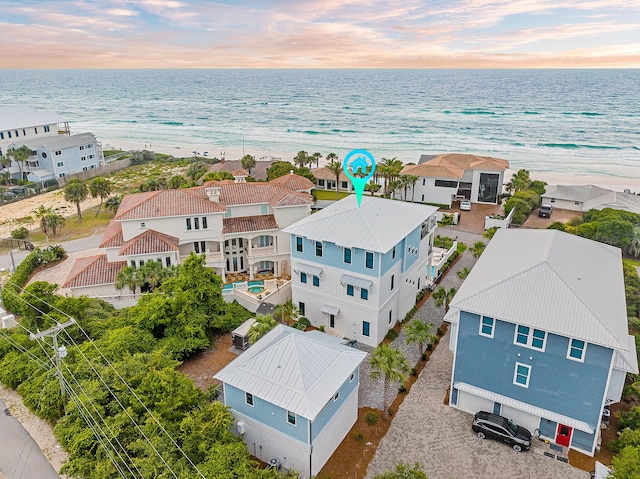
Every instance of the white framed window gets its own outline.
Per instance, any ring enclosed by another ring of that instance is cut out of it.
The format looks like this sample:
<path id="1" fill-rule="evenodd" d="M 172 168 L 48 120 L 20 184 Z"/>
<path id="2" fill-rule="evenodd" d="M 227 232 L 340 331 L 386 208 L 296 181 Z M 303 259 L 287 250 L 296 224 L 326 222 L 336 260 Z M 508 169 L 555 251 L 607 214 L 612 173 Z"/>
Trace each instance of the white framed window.
<path id="1" fill-rule="evenodd" d="M 303 238 L 299 236 L 296 236 L 296 251 L 302 253 L 304 248 L 303 247 Z"/>
<path id="2" fill-rule="evenodd" d="M 62 162 L 57 162 L 57 167 L 63 167 L 64 165 L 64 163 Z"/>
<path id="3" fill-rule="evenodd" d="M 347 264 L 351 264 L 352 260 L 352 252 L 351 248 L 345 248 L 343 252 L 343 262 Z"/>
<path id="4" fill-rule="evenodd" d="M 479 330 L 479 334 L 486 337 L 493 338 L 494 337 L 494 333 L 495 319 L 490 317 L 482 316 L 481 318 Z"/>
<path id="5" fill-rule="evenodd" d="M 521 325 L 517 325 L 515 330 L 514 343 L 523 346 L 533 349 L 544 351 L 546 344 L 546 332 L 542 330 L 536 329 Z"/>
<path id="6" fill-rule="evenodd" d="M 526 388 L 529 386 L 530 375 L 532 367 L 529 365 L 522 363 L 516 362 L 514 373 L 513 384 Z"/>
<path id="7" fill-rule="evenodd" d="M 287 422 L 292 425 L 295 426 L 296 426 L 296 414 L 290 411 L 287 411 Z"/>
<path id="8" fill-rule="evenodd" d="M 322 242 L 318 241 L 316 241 L 315 244 L 315 256 L 318 257 L 322 257 L 323 255 L 323 246 Z"/>
<path id="9" fill-rule="evenodd" d="M 584 362 L 584 355 L 586 347 L 586 342 L 581 340 L 575 339 L 570 339 L 568 348 L 567 353 L 567 359 L 580 362 Z"/>
<path id="10" fill-rule="evenodd" d="M 374 267 L 374 254 L 371 252 L 366 252 L 365 257 L 365 268 L 369 269 L 373 269 Z"/>
<path id="11" fill-rule="evenodd" d="M 340 396 L 340 391 L 337 391 L 334 396 L 333 399 L 333 401 L 337 401 L 337 400 Z"/>
<path id="12" fill-rule="evenodd" d="M 355 377 L 355 373 L 351 373 L 349 380 L 349 382 L 352 382 L 353 381 Z"/>
<path id="13" fill-rule="evenodd" d="M 254 404 L 253 395 L 250 393 L 246 392 L 245 395 L 245 400 L 246 404 L 252 406 L 253 408 Z"/>

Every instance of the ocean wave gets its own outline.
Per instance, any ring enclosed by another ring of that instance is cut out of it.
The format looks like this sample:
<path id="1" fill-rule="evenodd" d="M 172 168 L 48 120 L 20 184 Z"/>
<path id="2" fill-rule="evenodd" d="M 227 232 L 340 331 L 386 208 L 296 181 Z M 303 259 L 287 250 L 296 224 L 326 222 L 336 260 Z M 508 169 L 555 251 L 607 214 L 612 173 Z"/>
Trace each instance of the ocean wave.
<path id="1" fill-rule="evenodd" d="M 605 116 L 605 114 L 596 112 L 581 111 L 583 112 L 564 112 L 561 114 L 566 115 L 573 115 L 592 116 L 594 117 L 599 116 Z"/>
<path id="2" fill-rule="evenodd" d="M 468 115 L 478 114 L 483 115 L 494 115 L 497 113 L 496 112 L 488 110 L 478 108 L 476 109 L 468 109 L 461 111 L 461 114 Z"/>
<path id="3" fill-rule="evenodd" d="M 341 129 L 335 128 L 330 131 L 333 133 L 356 133 L 360 132 L 358 130 L 348 129 Z"/>
<path id="4" fill-rule="evenodd" d="M 327 135 L 330 133 L 311 130 L 305 130 L 287 129 L 288 134 L 289 133 L 301 133 L 311 135 Z"/>
<path id="5" fill-rule="evenodd" d="M 624 149 L 616 146 L 604 145 L 589 145 L 585 144 L 563 143 L 538 143 L 538 146 L 543 147 L 553 148 L 570 149 L 578 149 L 582 148 L 589 149 L 619 150 Z"/>
<path id="6" fill-rule="evenodd" d="M 183 122 L 175 121 L 162 121 L 164 122 L 159 122 L 159 124 L 173 126 L 184 126 L 184 124 Z"/>
<path id="7" fill-rule="evenodd" d="M 523 114 L 528 115 L 537 115 L 542 113 L 535 111 L 534 111 L 524 111 Z"/>

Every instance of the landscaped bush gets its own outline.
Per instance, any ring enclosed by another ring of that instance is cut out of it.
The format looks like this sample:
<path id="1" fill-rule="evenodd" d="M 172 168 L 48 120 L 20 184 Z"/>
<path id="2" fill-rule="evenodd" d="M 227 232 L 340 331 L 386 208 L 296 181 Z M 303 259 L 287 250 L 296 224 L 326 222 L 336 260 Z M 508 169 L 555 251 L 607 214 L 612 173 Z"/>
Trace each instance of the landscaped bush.
<path id="1" fill-rule="evenodd" d="M 452 238 L 445 236 L 440 236 L 438 234 L 434 240 L 434 246 L 437 247 L 441 248 L 450 249 L 453 245 L 454 240 Z"/>
<path id="2" fill-rule="evenodd" d="M 407 392 L 407 388 L 403 385 L 401 385 L 398 390 L 400 392 L 398 393 L 405 394 Z"/>
<path id="3" fill-rule="evenodd" d="M 422 288 L 416 295 L 416 302 L 420 301 L 425 295 L 427 292 L 428 291 L 427 288 Z"/>
<path id="4" fill-rule="evenodd" d="M 441 218 L 441 219 L 439 223 L 440 226 L 450 226 L 454 224 L 454 216 L 449 214 L 444 214 Z"/>
<path id="5" fill-rule="evenodd" d="M 363 434 L 361 433 L 355 433 L 353 437 L 358 443 L 362 443 L 364 440 L 365 439 Z"/>
<path id="6" fill-rule="evenodd" d="M 378 414 L 372 411 L 370 411 L 365 414 L 365 420 L 367 424 L 372 426 L 376 424 L 377 423 L 379 418 Z"/>
<path id="7" fill-rule="evenodd" d="M 26 239 L 29 235 L 29 231 L 26 227 L 22 226 L 20 227 L 15 229 L 11 231 L 11 237 L 15 239 Z"/>
<path id="8" fill-rule="evenodd" d="M 385 337 L 387 340 L 391 341 L 395 340 L 398 336 L 398 332 L 394 329 L 390 329 L 387 333 Z"/>
<path id="9" fill-rule="evenodd" d="M 311 325 L 310 321 L 305 317 L 301 317 L 297 320 L 297 324 L 302 325 L 305 327 L 307 327 Z"/>

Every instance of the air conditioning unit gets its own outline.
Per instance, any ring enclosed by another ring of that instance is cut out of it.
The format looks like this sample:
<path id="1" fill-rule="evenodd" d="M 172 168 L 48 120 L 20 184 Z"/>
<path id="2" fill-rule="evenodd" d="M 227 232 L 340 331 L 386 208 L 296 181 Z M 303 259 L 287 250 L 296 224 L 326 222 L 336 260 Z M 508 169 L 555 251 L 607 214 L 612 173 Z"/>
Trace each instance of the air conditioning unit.
<path id="1" fill-rule="evenodd" d="M 243 435 L 245 434 L 246 426 L 244 422 L 242 421 L 240 421 L 236 423 L 237 432 L 239 435 Z"/>
<path id="2" fill-rule="evenodd" d="M 269 460 L 269 468 L 274 470 L 279 471 L 281 467 L 281 463 L 278 458 L 273 458 Z"/>

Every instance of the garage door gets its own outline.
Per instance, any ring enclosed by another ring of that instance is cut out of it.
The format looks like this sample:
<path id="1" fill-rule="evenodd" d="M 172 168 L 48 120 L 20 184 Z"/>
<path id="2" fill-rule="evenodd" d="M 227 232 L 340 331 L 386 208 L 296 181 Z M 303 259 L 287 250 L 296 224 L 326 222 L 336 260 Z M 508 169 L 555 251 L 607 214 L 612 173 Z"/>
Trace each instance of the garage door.
<path id="1" fill-rule="evenodd" d="M 502 405 L 501 415 L 513 420 L 519 425 L 529 430 L 533 434 L 535 430 L 539 427 L 539 418 L 535 416 L 517 409 Z"/>
<path id="2" fill-rule="evenodd" d="M 493 412 L 493 401 L 473 395 L 467 392 L 459 391 L 458 394 L 458 407 L 463 410 L 474 414 L 479 411 L 484 411 Z"/>

